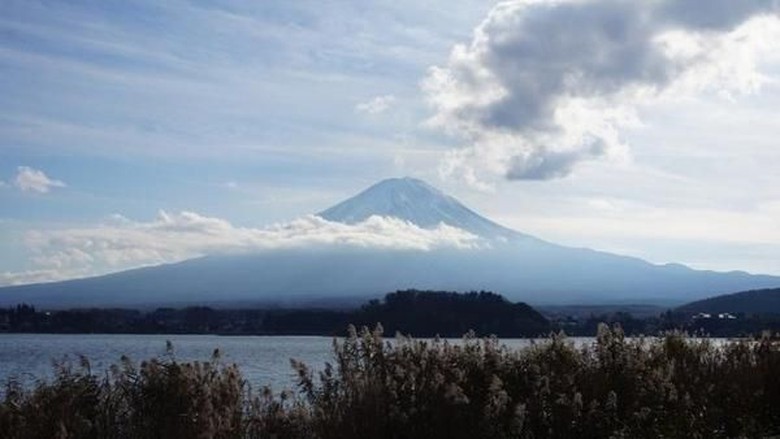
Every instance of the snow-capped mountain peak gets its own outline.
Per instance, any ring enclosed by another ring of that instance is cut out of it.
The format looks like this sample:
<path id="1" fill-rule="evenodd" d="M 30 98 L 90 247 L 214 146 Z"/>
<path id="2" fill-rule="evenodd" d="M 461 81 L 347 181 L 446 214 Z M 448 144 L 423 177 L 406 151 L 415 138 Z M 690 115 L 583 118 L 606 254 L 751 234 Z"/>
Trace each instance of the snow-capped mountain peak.
<path id="1" fill-rule="evenodd" d="M 442 223 L 459 228 L 484 238 L 515 237 L 522 234 L 506 228 L 483 217 L 466 207 L 454 198 L 445 194 L 422 180 L 406 177 L 386 179 L 375 184 L 357 195 L 317 214 L 326 220 L 351 224 L 361 222 L 372 216 L 393 217 L 412 223 L 422 228 L 433 228 Z"/>

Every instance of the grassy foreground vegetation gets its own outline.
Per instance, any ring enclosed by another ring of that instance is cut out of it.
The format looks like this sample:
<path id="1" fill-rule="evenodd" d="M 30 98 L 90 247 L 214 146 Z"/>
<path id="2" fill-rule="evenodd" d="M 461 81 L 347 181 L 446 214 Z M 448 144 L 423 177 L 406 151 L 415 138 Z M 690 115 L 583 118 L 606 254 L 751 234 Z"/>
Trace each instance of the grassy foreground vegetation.
<path id="1" fill-rule="evenodd" d="M 382 338 L 381 330 L 352 332 L 346 339 L 334 342 L 334 362 L 316 374 L 299 362 L 291 362 L 298 376 L 298 390 L 274 393 L 269 389 L 251 390 L 235 366 L 222 364 L 217 356 L 206 362 L 182 363 L 171 357 L 151 360 L 136 365 L 125 358 L 105 374 L 91 371 L 88 363 L 60 365 L 54 379 L 28 390 L 9 382 L 0 409 L 0 435 L 3 439 L 42 438 L 227 438 L 330 439 L 389 438 L 760 438 L 780 432 L 780 345 L 766 338 L 753 342 L 737 342 L 718 345 L 706 340 L 692 340 L 677 332 L 653 339 L 627 339 L 620 328 L 601 327 L 594 344 L 576 349 L 565 337 L 554 335 L 524 350 L 508 350 L 495 339 L 466 338 L 462 344 L 399 338 L 390 343 Z"/>
<path id="2" fill-rule="evenodd" d="M 409 289 L 390 293 L 380 300 L 371 300 L 360 307 L 340 309 L 294 308 L 268 308 L 222 309 L 200 306 L 181 308 L 159 308 L 153 311 L 143 311 L 131 309 L 79 309 L 43 311 L 25 303 L 0 311 L 0 332 L 59 333 L 105 333 L 210 334 L 307 335 L 343 336 L 349 323 L 361 326 L 382 322 L 390 333 L 401 332 L 423 337 L 438 335 L 445 337 L 459 337 L 471 329 L 479 335 L 493 334 L 504 337 L 533 337 L 551 332 L 552 327 L 545 317 L 524 302 L 512 303 L 501 295 L 485 291 L 463 293 Z"/>

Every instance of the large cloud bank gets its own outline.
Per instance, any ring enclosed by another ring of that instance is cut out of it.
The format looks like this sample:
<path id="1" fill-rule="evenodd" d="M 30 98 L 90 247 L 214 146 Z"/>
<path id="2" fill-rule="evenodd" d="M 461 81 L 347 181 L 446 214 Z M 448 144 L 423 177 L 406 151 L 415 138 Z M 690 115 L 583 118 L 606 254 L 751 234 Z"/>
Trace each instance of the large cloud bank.
<path id="1" fill-rule="evenodd" d="M 567 176 L 580 162 L 600 158 L 625 156 L 626 146 L 621 139 L 621 129 L 638 123 L 637 107 L 657 99 L 707 91 L 731 95 L 755 90 L 764 79 L 757 69 L 761 55 L 780 43 L 780 3 L 776 0 L 592 0 L 546 1 L 521 0 L 499 3 L 476 29 L 471 44 L 454 46 L 446 66 L 432 67 L 422 86 L 435 113 L 428 123 L 461 138 L 468 145 L 451 153 L 444 169 L 476 182 L 486 175 L 501 175 L 509 179 L 549 179 Z"/>
<path id="2" fill-rule="evenodd" d="M 424 229 L 399 219 L 374 216 L 361 223 L 350 225 L 325 220 L 317 216 L 309 215 L 287 223 L 264 228 L 238 227 L 223 219 L 208 217 L 187 211 L 171 214 L 161 211 L 156 219 L 146 222 L 132 221 L 118 215 L 106 223 L 92 227 L 28 232 L 26 240 L 38 269 L 22 272 L 0 273 L 0 284 L 20 284 L 65 279 L 148 265 L 173 262 L 204 255 L 297 248 L 319 248 L 327 246 L 337 246 L 343 248 L 367 248 L 383 250 L 409 250 L 428 251 L 441 248 L 465 249 L 482 246 L 478 237 L 460 229 L 443 224 L 431 229 Z"/>

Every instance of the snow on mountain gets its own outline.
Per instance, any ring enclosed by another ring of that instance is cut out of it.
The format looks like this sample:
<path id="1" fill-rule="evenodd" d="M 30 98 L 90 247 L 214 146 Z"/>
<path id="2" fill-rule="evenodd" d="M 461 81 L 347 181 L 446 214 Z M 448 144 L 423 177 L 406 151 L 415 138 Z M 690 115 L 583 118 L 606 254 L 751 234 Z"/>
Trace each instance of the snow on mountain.
<path id="1" fill-rule="evenodd" d="M 355 196 L 317 214 L 326 220 L 350 224 L 360 223 L 372 216 L 392 217 L 404 220 L 426 229 L 434 228 L 442 223 L 461 229 L 484 238 L 509 237 L 526 236 L 504 227 L 481 216 L 466 207 L 458 201 L 421 180 L 407 177 L 387 179 L 372 186 Z"/>

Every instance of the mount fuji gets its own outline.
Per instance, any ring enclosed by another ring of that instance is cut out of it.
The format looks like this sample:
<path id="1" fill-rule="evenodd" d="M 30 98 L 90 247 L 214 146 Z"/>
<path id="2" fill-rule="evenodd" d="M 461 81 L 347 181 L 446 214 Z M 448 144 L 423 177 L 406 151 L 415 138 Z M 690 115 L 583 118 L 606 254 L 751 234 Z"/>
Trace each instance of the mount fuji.
<path id="1" fill-rule="evenodd" d="M 337 245 L 267 249 L 249 254 L 211 255 L 176 263 L 136 269 L 96 277 L 58 282 L 0 288 L 0 306 L 24 302 L 47 308 L 97 306 L 144 306 L 202 304 L 227 306 L 329 304 L 357 303 L 396 290 L 409 288 L 459 291 L 470 290 L 492 290 L 512 300 L 528 302 L 532 305 L 646 303 L 673 305 L 728 292 L 780 286 L 780 277 L 734 272 L 719 272 L 695 270 L 679 264 L 655 265 L 640 259 L 587 249 L 562 246 L 504 227 L 472 211 L 453 198 L 420 180 L 407 177 L 381 181 L 357 195 L 317 214 L 323 221 L 345 225 L 361 224 L 376 217 L 394 218 L 422 230 L 434 230 L 444 225 L 474 237 L 481 244 L 474 247 L 435 247 L 428 249 L 397 249 Z"/>

